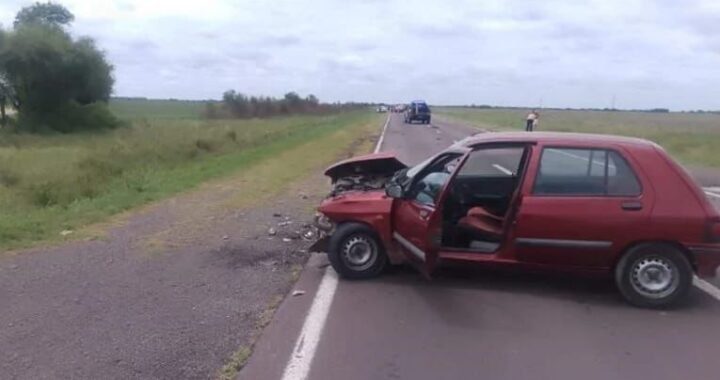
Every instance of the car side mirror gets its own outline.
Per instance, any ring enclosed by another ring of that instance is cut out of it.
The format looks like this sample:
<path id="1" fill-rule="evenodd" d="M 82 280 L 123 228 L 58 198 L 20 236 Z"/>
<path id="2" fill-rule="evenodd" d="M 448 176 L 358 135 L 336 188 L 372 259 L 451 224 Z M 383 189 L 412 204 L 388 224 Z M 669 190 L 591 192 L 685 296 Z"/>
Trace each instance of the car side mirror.
<path id="1" fill-rule="evenodd" d="M 385 188 L 386 195 L 389 197 L 394 198 L 402 198 L 403 196 L 403 189 L 400 185 L 393 183 L 388 183 Z"/>

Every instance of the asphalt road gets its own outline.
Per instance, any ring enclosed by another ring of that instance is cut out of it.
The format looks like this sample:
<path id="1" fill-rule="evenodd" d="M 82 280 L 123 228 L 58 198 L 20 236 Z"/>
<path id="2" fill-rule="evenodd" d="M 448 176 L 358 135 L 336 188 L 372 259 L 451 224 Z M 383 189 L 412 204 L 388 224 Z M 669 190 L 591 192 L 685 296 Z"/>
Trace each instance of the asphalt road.
<path id="1" fill-rule="evenodd" d="M 715 356 L 720 340 L 720 302 L 694 287 L 682 307 L 667 311 L 637 309 L 624 303 L 608 280 L 506 272 L 464 268 L 445 268 L 429 282 L 408 268 L 399 268 L 378 279 L 367 281 L 339 281 L 316 347 L 309 360 L 308 379 L 514 379 L 718 379 L 720 374 Z M 296 287 L 308 291 L 304 297 L 289 297 L 282 305 L 239 378 L 245 379 L 281 379 L 288 361 L 307 338 L 298 334 L 325 270 L 321 258 L 315 258 L 306 269 Z M 434 127 L 404 125 L 398 115 L 393 115 L 386 134 L 383 150 L 397 152 L 403 161 L 412 164 L 473 132 L 469 127 L 434 121 Z"/>

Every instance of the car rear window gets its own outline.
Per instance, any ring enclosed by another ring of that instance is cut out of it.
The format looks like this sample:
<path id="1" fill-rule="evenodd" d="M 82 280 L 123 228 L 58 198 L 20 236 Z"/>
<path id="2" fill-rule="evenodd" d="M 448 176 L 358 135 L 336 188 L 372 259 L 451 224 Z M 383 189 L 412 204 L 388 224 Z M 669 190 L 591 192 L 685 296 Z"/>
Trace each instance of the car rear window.
<path id="1" fill-rule="evenodd" d="M 602 196 L 638 196 L 641 192 L 641 185 L 632 169 L 624 158 L 617 152 L 612 150 L 596 149 L 561 148 L 544 148 L 542 154 L 539 171 L 534 186 L 533 193 L 540 195 L 579 195 Z"/>

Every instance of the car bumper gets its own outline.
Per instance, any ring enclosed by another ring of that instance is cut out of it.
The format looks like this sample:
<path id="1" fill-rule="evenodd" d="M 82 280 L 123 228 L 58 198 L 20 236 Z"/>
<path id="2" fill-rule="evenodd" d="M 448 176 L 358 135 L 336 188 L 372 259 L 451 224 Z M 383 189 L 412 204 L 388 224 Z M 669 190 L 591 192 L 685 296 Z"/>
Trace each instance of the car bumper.
<path id="1" fill-rule="evenodd" d="M 697 267 L 698 276 L 703 277 L 716 277 L 718 267 L 720 267 L 720 245 L 716 244 L 708 244 L 706 245 L 698 245 L 688 246 L 688 248 L 693 255 L 694 256 Z"/>

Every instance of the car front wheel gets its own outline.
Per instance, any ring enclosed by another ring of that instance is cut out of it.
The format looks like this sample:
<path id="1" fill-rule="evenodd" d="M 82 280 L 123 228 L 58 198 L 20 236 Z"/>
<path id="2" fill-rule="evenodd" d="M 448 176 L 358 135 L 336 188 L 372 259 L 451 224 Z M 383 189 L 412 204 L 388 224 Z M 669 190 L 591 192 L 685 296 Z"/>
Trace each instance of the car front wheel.
<path id="1" fill-rule="evenodd" d="M 615 280 L 618 288 L 625 299 L 630 303 L 636 306 L 650 308 L 660 308 L 672 306 L 685 297 L 692 284 L 693 270 L 688 260 L 680 250 L 671 245 L 656 243 L 638 245 L 628 251 L 620 260 L 615 271 Z"/>
<path id="2" fill-rule="evenodd" d="M 333 268 L 341 277 L 351 279 L 364 279 L 378 276 L 386 268 L 388 261 L 384 249 L 374 230 L 366 225 L 357 223 L 347 223 L 339 226 L 330 238 L 328 253 L 328 258 Z"/>

